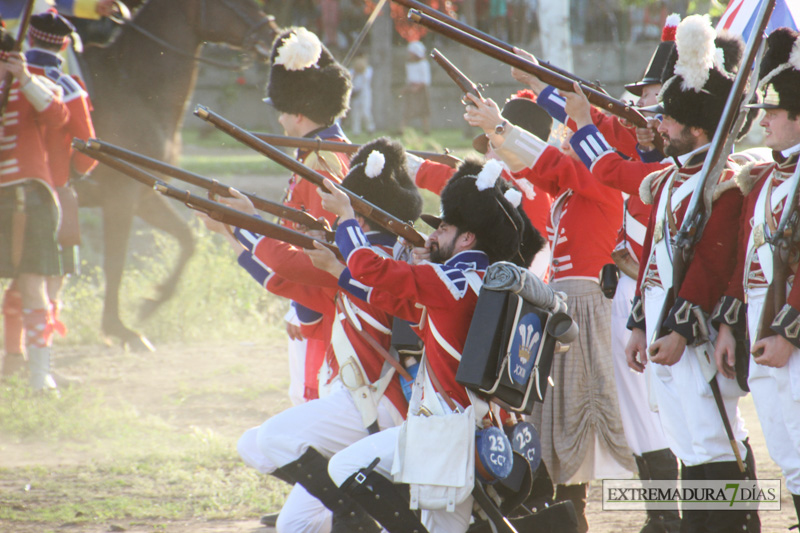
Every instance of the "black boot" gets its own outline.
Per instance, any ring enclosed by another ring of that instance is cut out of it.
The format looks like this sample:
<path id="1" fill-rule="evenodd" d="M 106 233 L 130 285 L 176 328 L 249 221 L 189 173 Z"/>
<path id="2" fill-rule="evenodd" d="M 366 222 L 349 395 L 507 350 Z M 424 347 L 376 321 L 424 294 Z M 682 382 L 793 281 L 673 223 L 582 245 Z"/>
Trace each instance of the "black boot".
<path id="1" fill-rule="evenodd" d="M 792 527 L 795 529 L 800 528 L 800 495 L 792 494 L 793 501 L 796 512 L 796 514 L 798 518 L 798 525 Z"/>
<path id="2" fill-rule="evenodd" d="M 641 457 L 636 456 L 636 462 L 639 467 L 640 479 L 678 481 L 678 470 L 677 459 L 669 448 L 643 453 Z M 647 519 L 639 533 L 678 533 L 680 529 L 680 516 L 676 502 L 674 510 L 647 510 Z M 647 474 L 647 478 L 642 476 Z"/>
<path id="3" fill-rule="evenodd" d="M 709 510 L 705 531 L 712 533 L 723 533 L 731 531 L 756 533 L 760 533 L 760 519 L 756 510 L 725 511 L 717 510 Z M 706 480 L 754 480 L 755 466 L 752 451 L 747 441 L 745 441 L 746 454 L 744 458 L 745 472 L 740 471 L 736 461 L 728 461 L 704 464 Z"/>
<path id="4" fill-rule="evenodd" d="M 680 533 L 705 533 L 705 525 L 708 515 L 708 510 L 689 510 L 683 509 L 681 522 Z M 681 480 L 701 481 L 705 479 L 705 472 L 704 465 L 699 465 L 690 467 L 683 464 L 681 466 Z"/>
<path id="5" fill-rule="evenodd" d="M 409 499 L 406 491 L 382 475 L 374 471 L 378 458 L 369 467 L 359 470 L 342 484 L 341 490 L 359 504 L 390 533 L 428 533 L 416 513 L 409 508 Z"/>
<path id="6" fill-rule="evenodd" d="M 341 532 L 349 532 L 379 533 L 380 529 L 361 506 L 337 486 L 328 475 L 328 460 L 313 448 L 309 447 L 305 453 L 298 459 L 276 470 L 272 475 L 290 483 L 297 483 L 303 486 L 308 493 L 320 500 L 333 514 L 333 522 L 332 533 Z"/>
<path id="7" fill-rule="evenodd" d="M 578 526 L 577 531 L 580 533 L 586 533 L 589 529 L 587 519 L 585 513 L 587 493 L 587 484 L 567 485 L 558 484 L 556 488 L 555 500 L 558 502 L 563 501 L 571 501 L 574 507 Z"/>

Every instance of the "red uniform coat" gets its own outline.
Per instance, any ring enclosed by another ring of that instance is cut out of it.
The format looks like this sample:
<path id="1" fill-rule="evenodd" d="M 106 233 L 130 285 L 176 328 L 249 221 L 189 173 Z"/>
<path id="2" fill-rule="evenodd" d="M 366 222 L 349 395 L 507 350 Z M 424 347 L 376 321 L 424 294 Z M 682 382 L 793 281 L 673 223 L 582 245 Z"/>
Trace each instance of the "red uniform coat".
<path id="1" fill-rule="evenodd" d="M 551 268 L 554 280 L 575 278 L 597 280 L 602 266 L 611 262 L 610 253 L 613 249 L 618 229 L 622 222 L 622 197 L 620 192 L 599 183 L 581 163 L 570 158 L 552 146 L 548 146 L 536 161 L 533 167 L 522 170 L 513 175 L 517 178 L 524 178 L 555 198 L 548 223 L 547 230 L 553 257 Z"/>
<path id="2" fill-rule="evenodd" d="M 69 115 L 66 105 L 58 98 L 53 95 L 49 96 L 51 100 L 40 112 L 35 108 L 20 89 L 19 82 L 14 80 L 9 93 L 8 103 L 0 123 L 0 186 L 17 182 L 27 179 L 37 179 L 52 187 L 54 185 L 48 162 L 49 148 L 46 143 L 44 133 L 46 128 L 60 128 L 67 122 Z M 48 82 L 37 80 L 29 82 L 41 87 Z M 47 89 L 37 89 L 45 93 Z"/>
<path id="3" fill-rule="evenodd" d="M 73 150 L 71 145 L 73 137 L 83 140 L 94 138 L 95 132 L 90 114 L 91 106 L 88 96 L 78 78 L 61 73 L 61 59 L 51 52 L 32 48 L 26 54 L 30 72 L 34 74 L 43 75 L 62 89 L 62 99 L 69 112 L 69 118 L 66 124 L 60 128 L 47 128 L 45 133 L 47 146 L 49 151 L 48 155 L 54 186 L 59 187 L 65 185 L 69 179 L 71 166 L 79 174 L 83 175 L 91 171 L 97 164 L 96 160 L 82 153 Z"/>
<path id="4" fill-rule="evenodd" d="M 731 229 L 739 218 L 743 199 L 733 180 L 734 172 L 729 168 L 723 171 L 717 182 L 712 211 L 701 237 L 694 249 L 694 254 L 672 308 L 665 322 L 666 327 L 683 335 L 691 343 L 696 335 L 696 316 L 688 310 L 694 304 L 709 314 L 725 290 L 735 265 L 737 245 L 737 233 Z M 673 165 L 648 177 L 642 185 L 643 200 L 657 206 L 666 184 L 674 173 L 678 173 L 672 190 L 701 170 L 707 152 L 707 148 L 693 155 L 680 169 Z M 651 258 L 642 263 L 637 282 L 637 299 L 641 299 L 641 291 L 645 283 L 661 286 L 655 261 L 651 254 L 658 210 L 654 206 L 649 220 L 642 258 Z M 673 213 L 676 227 L 680 227 L 691 198 L 690 194 L 681 202 Z M 628 323 L 643 330 L 643 325 Z M 634 322 L 637 312 L 635 302 L 634 307 Z"/>

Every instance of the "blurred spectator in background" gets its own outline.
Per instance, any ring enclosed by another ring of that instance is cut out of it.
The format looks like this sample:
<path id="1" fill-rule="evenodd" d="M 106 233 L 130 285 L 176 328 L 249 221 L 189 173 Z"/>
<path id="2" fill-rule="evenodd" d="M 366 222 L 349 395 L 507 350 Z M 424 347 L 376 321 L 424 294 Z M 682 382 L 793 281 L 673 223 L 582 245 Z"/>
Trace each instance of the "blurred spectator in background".
<path id="1" fill-rule="evenodd" d="M 508 23 L 508 19 L 507 0 L 490 0 L 489 9 L 490 13 L 491 29 L 490 33 L 495 37 L 506 42 L 508 39 L 508 33 L 507 29 Z"/>
<path id="2" fill-rule="evenodd" d="M 369 63 L 366 55 L 363 52 L 358 54 L 353 61 L 353 65 L 350 71 L 352 82 L 352 87 L 350 109 L 351 126 L 350 131 L 355 135 L 362 134 L 362 123 L 370 134 L 375 131 L 375 126 L 372 114 L 372 80 L 373 70 Z"/>
<path id="3" fill-rule="evenodd" d="M 410 120 L 420 118 L 422 122 L 422 130 L 426 135 L 430 133 L 430 105 L 429 88 L 431 84 L 431 73 L 430 64 L 426 58 L 426 48 L 420 41 L 413 41 L 408 43 L 405 69 L 406 73 L 406 83 L 402 90 L 401 97 L 404 101 L 404 106 L 400 129 L 404 130 Z"/>
<path id="4" fill-rule="evenodd" d="M 339 0 L 320 0 L 319 4 L 320 12 L 321 26 L 324 44 L 329 47 L 338 48 L 338 42 L 337 37 L 339 21 Z"/>

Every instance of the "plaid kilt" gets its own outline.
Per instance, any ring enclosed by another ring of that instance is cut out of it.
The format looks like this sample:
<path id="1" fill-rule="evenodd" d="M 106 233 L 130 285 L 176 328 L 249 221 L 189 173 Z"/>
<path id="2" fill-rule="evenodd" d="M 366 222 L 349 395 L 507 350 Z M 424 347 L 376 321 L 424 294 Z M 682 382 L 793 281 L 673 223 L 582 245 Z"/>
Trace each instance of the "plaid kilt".
<path id="1" fill-rule="evenodd" d="M 21 274 L 35 274 L 47 276 L 55 276 L 62 275 L 60 248 L 57 241 L 57 230 L 59 218 L 58 208 L 52 191 L 44 184 L 36 180 L 27 180 L 20 183 L 0 187 L 0 278 L 13 278 Z M 20 264 L 16 269 L 12 263 L 12 222 L 16 209 L 17 193 L 20 189 L 24 194 L 24 206 L 26 217 L 23 250 Z"/>

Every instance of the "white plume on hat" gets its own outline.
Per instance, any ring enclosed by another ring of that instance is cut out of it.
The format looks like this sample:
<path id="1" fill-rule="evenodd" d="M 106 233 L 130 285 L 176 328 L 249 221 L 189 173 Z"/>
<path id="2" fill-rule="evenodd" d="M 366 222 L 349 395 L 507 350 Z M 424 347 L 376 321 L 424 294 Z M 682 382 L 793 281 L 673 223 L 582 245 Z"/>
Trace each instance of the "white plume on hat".
<path id="1" fill-rule="evenodd" d="M 364 172 L 367 177 L 371 178 L 375 178 L 379 176 L 383 170 L 385 165 L 385 157 L 383 153 L 378 150 L 373 150 L 369 155 L 367 159 Z"/>
<path id="2" fill-rule="evenodd" d="M 681 89 L 685 91 L 690 89 L 696 92 L 701 90 L 709 78 L 709 71 L 715 66 L 716 51 L 715 40 L 716 34 L 707 15 L 692 15 L 685 18 L 679 25 L 676 31 L 676 45 L 678 57 L 673 73 L 682 77 Z"/>
<path id="3" fill-rule="evenodd" d="M 302 27 L 296 29 L 293 34 L 286 38 L 279 49 L 275 60 L 275 64 L 283 65 L 286 70 L 293 71 L 303 70 L 316 64 L 319 59 L 322 52 L 322 45 L 318 37 L 313 33 Z"/>
<path id="4" fill-rule="evenodd" d="M 665 23 L 664 26 L 667 27 L 677 27 L 679 24 L 681 20 L 680 15 L 676 13 L 672 13 L 665 19 Z"/>
<path id="5" fill-rule="evenodd" d="M 795 40 L 789 59 L 789 64 L 796 70 L 800 70 L 800 38 Z"/>
<path id="6" fill-rule="evenodd" d="M 482 191 L 494 187 L 495 184 L 503 169 L 502 165 L 497 160 L 491 159 L 485 163 L 482 169 L 477 175 L 476 186 L 479 191 Z"/>
<path id="7" fill-rule="evenodd" d="M 521 203 L 522 197 L 522 193 L 514 188 L 510 188 L 505 192 L 504 196 L 509 203 L 515 208 L 519 207 Z"/>

